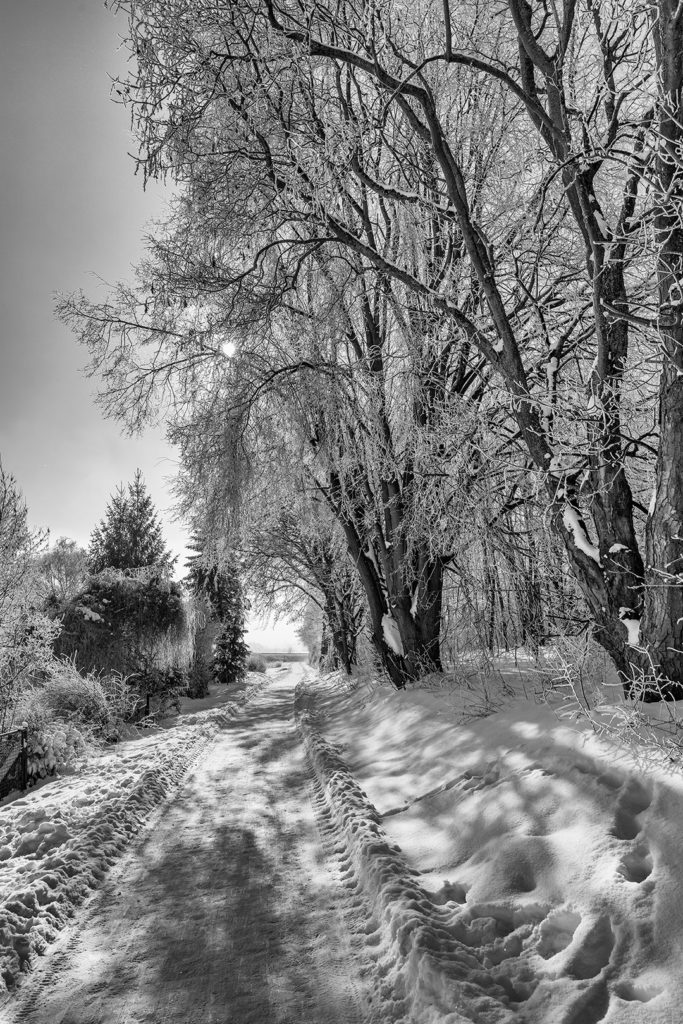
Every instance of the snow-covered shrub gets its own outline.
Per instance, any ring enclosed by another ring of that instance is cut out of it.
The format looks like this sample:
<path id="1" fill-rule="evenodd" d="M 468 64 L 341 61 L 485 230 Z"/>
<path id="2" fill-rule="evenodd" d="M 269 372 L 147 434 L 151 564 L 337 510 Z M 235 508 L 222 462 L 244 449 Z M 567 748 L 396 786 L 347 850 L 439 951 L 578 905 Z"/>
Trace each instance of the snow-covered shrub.
<path id="1" fill-rule="evenodd" d="M 560 717 L 588 721 L 595 732 L 628 749 L 645 764 L 680 764 L 683 759 L 683 715 L 680 702 L 666 699 L 666 682 L 653 665 L 649 672 L 643 672 L 632 680 L 627 694 L 614 666 L 602 648 L 588 637 L 561 637 L 544 655 L 538 674 L 537 697 L 547 701 Z"/>
<path id="2" fill-rule="evenodd" d="M 125 675 L 147 669 L 150 665 L 160 669 L 189 668 L 192 660 L 194 627 L 192 608 L 179 584 L 154 569 L 125 571 L 106 570 L 89 578 L 85 589 L 61 608 L 62 632 L 55 645 L 57 655 L 73 659 L 80 672 L 116 672 Z"/>
<path id="3" fill-rule="evenodd" d="M 114 675 L 108 677 L 82 676 L 71 663 L 54 659 L 46 672 L 23 690 L 17 701 L 14 721 L 27 725 L 28 731 L 29 777 L 34 780 L 50 775 L 57 771 L 76 767 L 92 749 L 118 738 L 122 724 L 131 716 L 137 696 L 125 678 Z"/>
<path id="4" fill-rule="evenodd" d="M 59 630 L 59 626 L 31 607 L 20 610 L 15 609 L 10 621 L 0 619 L 0 731 L 12 728 L 17 719 L 17 702 L 23 689 L 34 680 L 46 677 L 53 662 L 52 645 Z"/>
<path id="5" fill-rule="evenodd" d="M 180 698 L 188 692 L 188 676 L 186 672 L 177 668 L 160 669 L 151 667 L 129 677 L 129 681 L 133 686 L 139 697 L 148 697 L 153 698 L 152 704 L 154 713 L 161 716 L 171 707 L 180 710 Z"/>
<path id="6" fill-rule="evenodd" d="M 568 714 L 572 709 L 589 711 L 607 700 L 613 702 L 621 697 L 622 691 L 614 669 L 603 649 L 585 633 L 579 636 L 560 636 L 541 653 L 537 661 L 536 692 L 538 697 L 545 700 L 560 699 Z"/>
<path id="7" fill-rule="evenodd" d="M 29 730 L 28 739 L 28 768 L 29 784 L 53 774 L 57 771 L 72 768 L 81 762 L 87 749 L 87 741 L 75 725 L 55 722 L 40 730 Z"/>
<path id="8" fill-rule="evenodd" d="M 58 719 L 76 723 L 96 740 L 111 740 L 117 738 L 121 724 L 131 716 L 138 696 L 126 679 L 115 673 L 108 676 L 84 675 L 79 673 L 71 661 L 55 661 L 49 676 L 42 687 L 44 704 L 52 710 Z"/>
<path id="9" fill-rule="evenodd" d="M 28 763 L 29 781 L 34 782 L 58 771 L 73 768 L 83 761 L 89 746 L 88 729 L 82 729 L 76 721 L 69 721 L 59 718 L 50 704 L 47 689 L 40 684 L 28 688 L 22 693 L 17 705 L 17 720 L 28 728 Z"/>

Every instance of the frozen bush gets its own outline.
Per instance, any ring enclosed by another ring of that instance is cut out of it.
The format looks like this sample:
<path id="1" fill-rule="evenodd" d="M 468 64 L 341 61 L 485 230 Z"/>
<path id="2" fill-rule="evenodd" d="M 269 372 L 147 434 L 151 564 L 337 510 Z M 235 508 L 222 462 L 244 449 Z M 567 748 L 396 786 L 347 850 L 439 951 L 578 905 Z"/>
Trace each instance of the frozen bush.
<path id="1" fill-rule="evenodd" d="M 188 692 L 189 679 L 187 674 L 181 670 L 176 668 L 161 669 L 150 667 L 129 677 L 129 681 L 135 686 L 136 698 L 153 697 L 153 708 L 156 715 L 162 716 L 171 707 L 180 710 L 180 698 Z"/>
<path id="2" fill-rule="evenodd" d="M 680 764 L 683 757 L 683 717 L 680 708 L 682 702 L 668 699 L 666 680 L 652 663 L 649 670 L 634 676 L 626 688 L 605 652 L 589 637 L 561 637 L 544 655 L 539 673 L 538 699 L 546 700 L 560 717 L 587 721 L 597 734 L 605 736 L 637 757 L 643 766 Z"/>
<path id="3" fill-rule="evenodd" d="M 247 671 L 261 673 L 265 673 L 267 669 L 266 660 L 260 655 L 256 654 L 252 654 L 247 658 L 246 667 Z"/>
<path id="4" fill-rule="evenodd" d="M 84 758 L 88 749 L 88 737 L 87 730 L 82 730 L 76 722 L 59 719 L 50 705 L 45 687 L 36 685 L 25 690 L 20 696 L 17 707 L 17 720 L 28 728 L 28 765 L 29 781 L 33 782 L 52 774 L 56 771 L 75 768 Z"/>
<path id="5" fill-rule="evenodd" d="M 130 674 L 145 671 L 150 664 L 159 669 L 189 668 L 193 660 L 194 610 L 179 584 L 152 568 L 125 571 L 106 570 L 88 578 L 85 589 L 60 608 L 62 631 L 55 643 L 55 654 L 73 660 L 81 672 L 94 672 Z"/>
<path id="6" fill-rule="evenodd" d="M 78 723 L 98 740 L 109 740 L 117 738 L 120 724 L 130 717 L 136 701 L 136 695 L 125 678 L 115 673 L 105 676 L 79 673 L 71 661 L 55 661 L 48 678 L 44 684 L 44 702 L 59 720 Z"/>
<path id="7" fill-rule="evenodd" d="M 121 726 L 130 716 L 136 701 L 136 694 L 124 677 L 114 675 L 103 677 L 79 675 L 72 662 L 54 660 L 47 671 L 25 688 L 18 698 L 14 717 L 15 723 L 25 724 L 28 729 L 29 778 L 34 781 L 60 770 L 75 768 L 95 746 L 118 738 Z"/>

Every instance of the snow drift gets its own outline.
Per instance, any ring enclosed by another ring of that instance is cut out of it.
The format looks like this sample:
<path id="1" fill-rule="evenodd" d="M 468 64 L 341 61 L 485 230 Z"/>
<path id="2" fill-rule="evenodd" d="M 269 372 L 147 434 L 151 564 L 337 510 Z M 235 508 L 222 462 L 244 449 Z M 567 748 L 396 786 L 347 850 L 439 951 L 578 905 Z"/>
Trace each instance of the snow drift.
<path id="1" fill-rule="evenodd" d="M 510 695 L 498 712 L 478 718 L 453 689 L 396 691 L 383 685 L 348 687 L 335 677 L 322 689 L 300 688 L 297 719 L 339 838 L 337 846 L 351 899 L 366 905 L 369 923 L 364 942 L 373 960 L 383 1017 L 391 1021 L 498 1024 L 523 1021 L 527 1024 L 668 1024 L 679 1019 L 683 999 L 683 863 L 683 779 L 660 770 L 643 776 L 632 756 L 593 736 L 584 726 L 559 720 L 548 706 Z"/>

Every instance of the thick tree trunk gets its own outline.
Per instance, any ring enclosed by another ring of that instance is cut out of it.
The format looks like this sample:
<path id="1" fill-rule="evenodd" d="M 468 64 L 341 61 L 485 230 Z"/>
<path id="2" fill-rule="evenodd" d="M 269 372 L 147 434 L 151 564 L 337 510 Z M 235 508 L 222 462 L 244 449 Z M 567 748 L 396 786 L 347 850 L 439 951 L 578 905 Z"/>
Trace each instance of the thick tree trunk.
<path id="1" fill-rule="evenodd" d="M 326 617 L 323 617 L 322 629 L 320 643 L 320 651 L 318 661 L 319 668 L 324 669 L 333 669 L 336 667 L 334 663 L 334 651 L 330 651 L 330 636 L 329 625 Z"/>
<path id="2" fill-rule="evenodd" d="M 660 404 L 660 443 L 657 461 L 654 499 L 647 527 L 647 550 L 648 570 L 642 634 L 652 663 L 645 667 L 662 678 L 664 692 L 668 699 L 683 700 L 683 367 L 681 363 L 683 332 L 679 323 L 676 330 L 677 341 L 668 333 L 665 346 L 670 353 L 661 375 Z M 681 369 L 676 369 L 675 358 Z"/>
<path id="3" fill-rule="evenodd" d="M 443 591 L 443 567 L 440 559 L 430 560 L 421 559 L 420 574 L 411 591 L 404 588 L 392 601 L 393 616 L 397 623 L 401 640 L 406 675 L 408 679 L 416 679 L 431 672 L 442 670 L 440 651 L 441 624 Z"/>
<path id="4" fill-rule="evenodd" d="M 653 499 L 647 525 L 647 580 L 643 634 L 654 669 L 663 680 L 665 696 L 669 699 L 683 699 L 683 226 L 681 220 L 683 197 L 683 165 L 681 157 L 683 138 L 683 27 L 678 0 L 660 0 L 655 30 L 661 89 L 659 112 L 657 164 L 658 192 L 664 198 L 656 219 L 658 248 L 659 330 L 663 361 L 659 397 L 659 422 L 660 436 Z"/>
<path id="5" fill-rule="evenodd" d="M 356 638 L 352 623 L 341 599 L 333 593 L 325 593 L 325 614 L 327 622 L 327 634 L 331 641 L 335 654 L 337 664 L 333 667 L 343 667 L 347 674 L 351 674 L 352 667 L 356 662 Z"/>
<path id="6" fill-rule="evenodd" d="M 369 555 L 363 548 L 353 524 L 345 518 L 342 523 L 347 542 L 350 557 L 358 572 L 359 578 L 366 598 L 368 609 L 371 641 L 382 666 L 397 689 L 405 688 L 406 678 L 402 655 L 391 647 L 387 642 L 385 630 L 385 621 L 389 615 L 387 601 L 375 565 Z"/>
<path id="7" fill-rule="evenodd" d="M 441 670 L 440 646 L 443 582 L 443 568 L 440 558 L 435 559 L 420 551 L 409 553 L 404 536 L 401 501 L 401 490 L 395 480 L 383 481 L 384 523 L 376 526 L 377 552 L 373 548 L 371 540 L 360 540 L 369 533 L 362 525 L 360 516 L 355 518 L 343 509 L 341 497 L 341 481 L 333 475 L 330 482 L 333 508 L 344 532 L 351 561 L 355 566 L 367 602 L 371 640 L 380 662 L 395 686 L 401 690 L 408 682 L 429 672 Z M 413 580 L 406 583 L 406 575 Z"/>
<path id="8" fill-rule="evenodd" d="M 404 586 L 398 594 L 385 593 L 373 560 L 361 547 L 355 532 L 350 527 L 347 536 L 350 553 L 355 562 L 368 604 L 372 643 L 381 663 L 395 686 L 400 689 L 405 687 L 406 683 L 432 671 L 441 671 L 440 637 L 443 583 L 443 570 L 440 561 L 427 565 L 417 584 L 418 594 Z"/>

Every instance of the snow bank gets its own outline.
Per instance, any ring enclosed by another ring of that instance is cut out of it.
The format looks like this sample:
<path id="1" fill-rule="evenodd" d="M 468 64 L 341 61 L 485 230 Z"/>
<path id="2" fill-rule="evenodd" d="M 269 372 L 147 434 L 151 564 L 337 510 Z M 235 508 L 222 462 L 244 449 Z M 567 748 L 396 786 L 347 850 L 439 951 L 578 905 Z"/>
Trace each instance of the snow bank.
<path id="1" fill-rule="evenodd" d="M 104 875 L 152 811 L 178 783 L 199 752 L 207 733 L 197 727 L 163 734 L 103 758 L 78 777 L 61 779 L 4 807 L 0 813 L 0 860 L 3 864 L 0 885 L 0 971 L 5 989 L 13 988 L 34 953 L 42 953 L 87 894 L 100 885 Z"/>
<path id="2" fill-rule="evenodd" d="M 630 754 L 599 739 L 581 725 L 559 721 L 548 706 L 512 694 L 496 712 L 478 718 L 471 691 L 415 689 L 398 693 L 387 686 L 349 688 L 335 684 L 300 690 L 297 717 L 329 815 L 340 838 L 338 849 L 353 898 L 362 901 L 371 917 L 365 942 L 373 957 L 385 1018 L 391 1021 L 551 1024 L 671 1024 L 683 1003 L 683 782 L 679 776 L 656 771 L 643 776 Z"/>
<path id="3" fill-rule="evenodd" d="M 239 701 L 212 708 L 213 701 L 190 703 L 205 709 L 182 717 L 176 726 L 156 730 L 124 742 L 92 762 L 82 773 L 52 782 L 0 806 L 0 994 L 14 988 L 35 954 L 42 954 L 87 895 L 101 884 L 104 876 L 157 806 L 175 790 L 182 778 L 203 751 L 222 722 L 232 717 L 263 683 L 251 678 Z"/>

